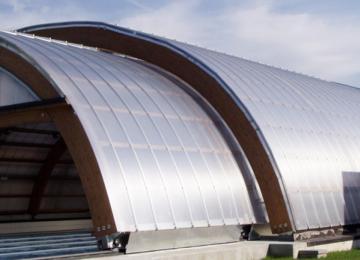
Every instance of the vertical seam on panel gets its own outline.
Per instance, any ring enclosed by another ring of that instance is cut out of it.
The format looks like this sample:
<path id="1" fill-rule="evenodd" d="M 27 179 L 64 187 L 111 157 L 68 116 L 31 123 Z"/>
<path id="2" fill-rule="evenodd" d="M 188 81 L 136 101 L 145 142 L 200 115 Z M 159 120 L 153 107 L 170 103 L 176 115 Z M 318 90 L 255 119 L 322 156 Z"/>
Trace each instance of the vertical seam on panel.
<path id="1" fill-rule="evenodd" d="M 188 201 L 188 197 L 186 194 L 182 178 L 180 176 L 179 170 L 176 162 L 168 146 L 165 141 L 165 139 L 163 136 L 163 135 L 155 123 L 152 119 L 150 115 L 149 118 L 155 127 L 157 131 L 160 135 L 169 154 L 173 161 L 178 177 L 181 182 L 182 189 L 184 193 L 185 199 L 186 200 L 190 216 L 192 225 L 194 225 L 194 221 L 191 208 Z M 129 76 L 125 74 L 125 73 L 121 71 L 122 74 L 126 76 L 129 80 L 136 84 L 153 102 L 154 104 L 163 115 L 164 118 L 167 118 L 166 117 L 153 99 L 149 96 L 147 92 L 143 90 L 143 88 Z M 127 86 L 123 83 L 121 84 L 126 87 L 129 91 L 131 94 L 131 92 Z M 117 65 L 117 66 L 119 65 L 112 61 L 111 62 Z M 118 78 L 117 76 L 115 77 L 121 82 Z M 144 111 L 146 111 L 145 108 Z"/>
<path id="2" fill-rule="evenodd" d="M 158 161 L 150 145 L 149 141 L 144 132 L 140 124 L 131 111 L 131 110 L 126 103 L 125 101 L 124 104 L 127 108 L 129 112 L 129 113 L 133 118 L 137 125 L 141 131 L 147 143 L 147 145 L 151 153 L 155 160 L 156 165 L 160 173 L 159 175 L 164 186 L 164 188 L 167 198 L 172 215 L 174 227 L 176 227 L 175 221 L 175 217 L 173 207 L 168 195 L 167 189 L 164 181 L 163 174 Z M 94 64 L 104 70 L 109 71 L 107 72 L 120 83 L 127 89 L 128 89 L 126 85 L 109 70 L 106 68 L 104 68 L 93 59 L 91 58 Z M 118 93 L 115 90 L 112 85 L 109 84 L 108 81 L 93 69 L 92 70 L 99 76 L 108 86 L 117 97 L 121 100 L 122 100 Z M 137 100 L 140 105 L 148 115 L 147 111 L 144 108 L 142 104 L 134 94 L 130 91 L 128 92 Z M 134 148 L 133 148 L 135 156 L 137 157 L 137 161 L 142 172 L 143 170 L 141 164 L 140 164 L 138 156 L 137 156 Z M 118 119 L 119 123 L 120 121 L 117 115 L 114 116 Z M 158 223 L 154 223 L 156 224 L 158 229 Z M 144 172 L 141 174 L 145 176 Z M 146 180 L 148 178 L 142 177 Z M 89 55 L 85 57 L 89 58 Z M 86 56 L 79 54 L 84 57 Z M 129 143 L 131 143 L 130 140 L 129 138 Z M 126 135 L 127 135 L 125 131 L 124 131 Z M 134 146 L 132 145 L 130 144 L 130 146 Z M 124 74 L 126 73 L 121 72 Z M 124 127 L 123 130 L 125 130 Z"/>

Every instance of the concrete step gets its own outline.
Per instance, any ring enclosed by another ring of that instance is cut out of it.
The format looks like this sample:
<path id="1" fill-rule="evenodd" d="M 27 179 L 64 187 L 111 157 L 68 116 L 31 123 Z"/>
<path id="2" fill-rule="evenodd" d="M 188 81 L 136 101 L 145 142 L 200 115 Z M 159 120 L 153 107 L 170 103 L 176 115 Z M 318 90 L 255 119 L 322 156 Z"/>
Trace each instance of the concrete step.
<path id="1" fill-rule="evenodd" d="M 49 233 L 44 234 L 18 235 L 4 236 L 0 237 L 0 260 L 12 259 L 40 258 L 38 257 L 49 258 L 65 255 L 80 254 L 88 254 L 98 252 L 97 241 L 89 232 L 74 232 L 60 233 L 58 232 L 53 234 Z"/>
<path id="2" fill-rule="evenodd" d="M 52 249 L 48 249 L 32 251 L 16 252 L 15 252 L 0 254 L 0 260 L 15 259 L 23 259 L 32 258 L 47 257 L 45 258 L 64 255 L 89 253 L 98 251 L 97 245 L 92 245 L 90 246 L 84 246 L 68 248 Z"/>
<path id="3" fill-rule="evenodd" d="M 91 233 L 87 232 L 85 233 L 75 233 L 55 234 L 44 234 L 40 235 L 36 234 L 28 235 L 18 235 L 6 236 L 0 237 L 0 246 L 2 244 L 1 243 L 14 242 L 28 241 L 37 240 L 45 240 L 54 239 L 71 238 L 90 237 L 92 237 Z"/>
<path id="4" fill-rule="evenodd" d="M 21 246 L 5 248 L 0 249 L 0 255 L 4 253 L 10 253 L 16 251 L 16 252 L 29 251 L 43 250 L 47 249 L 68 248 L 74 247 L 85 246 L 97 245 L 97 241 L 95 240 L 91 240 L 93 241 L 82 241 L 62 243 L 46 243 L 34 245 Z"/>
<path id="5" fill-rule="evenodd" d="M 44 240 L 33 240 L 27 241 L 29 240 L 25 240 L 21 241 L 11 242 L 0 243 L 0 250 L 5 249 L 3 248 L 18 247 L 32 245 L 39 245 L 44 244 Z M 90 241 L 94 241 L 95 238 L 91 236 L 86 237 L 70 238 L 47 239 L 46 242 L 47 243 L 51 244 L 52 243 L 57 243 L 61 244 L 62 243 L 79 242 Z"/>

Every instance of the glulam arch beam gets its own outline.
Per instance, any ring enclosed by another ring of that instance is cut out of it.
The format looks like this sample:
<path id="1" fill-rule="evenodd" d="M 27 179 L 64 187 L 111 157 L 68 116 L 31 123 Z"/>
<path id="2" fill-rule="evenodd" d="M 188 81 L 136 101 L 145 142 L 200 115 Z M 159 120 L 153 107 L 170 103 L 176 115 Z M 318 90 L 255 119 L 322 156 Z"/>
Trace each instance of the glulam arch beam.
<path id="1" fill-rule="evenodd" d="M 116 232 L 117 230 L 106 190 L 96 158 L 94 154 L 87 136 L 72 107 L 64 101 L 46 104 L 46 100 L 61 100 L 61 95 L 57 91 L 51 80 L 46 77 L 46 73 L 42 71 L 21 51 L 8 44 L 3 44 L 0 48 L 0 66 L 6 69 L 32 89 L 46 105 L 35 105 L 28 107 L 0 110 L 0 128 L 9 128 L 23 124 L 32 123 L 53 122 L 58 130 L 65 143 L 73 159 L 81 181 L 88 203 L 94 228 L 95 235 L 99 237 Z"/>
<path id="2" fill-rule="evenodd" d="M 141 59 L 158 66 L 181 78 L 197 91 L 216 109 L 234 134 L 237 140 L 243 149 L 252 167 L 264 199 L 272 230 L 275 234 L 290 231 L 295 229 L 287 196 L 275 162 L 272 156 L 271 151 L 251 115 L 226 85 L 218 75 L 210 70 L 195 58 L 182 49 L 168 43 L 160 38 L 107 24 L 86 22 L 63 23 L 35 26 L 21 29 L 20 31 L 37 35 L 99 48 L 112 52 L 119 53 Z"/>

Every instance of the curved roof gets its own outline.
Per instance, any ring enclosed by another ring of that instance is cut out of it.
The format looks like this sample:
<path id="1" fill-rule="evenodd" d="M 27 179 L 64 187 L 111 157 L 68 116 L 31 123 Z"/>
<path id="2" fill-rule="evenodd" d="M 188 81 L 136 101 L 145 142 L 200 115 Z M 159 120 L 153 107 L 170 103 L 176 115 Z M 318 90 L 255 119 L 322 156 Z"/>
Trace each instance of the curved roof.
<path id="1" fill-rule="evenodd" d="M 150 43 L 156 46 L 161 46 L 178 56 L 172 56 L 172 62 L 177 63 L 182 57 L 214 79 L 231 98 L 245 115 L 255 130 L 273 170 L 273 174 L 268 174 L 269 171 L 256 170 L 256 162 L 260 157 L 252 156 L 250 148 L 246 149 L 240 132 L 238 139 L 248 156 L 258 180 L 264 172 L 268 178 L 276 176 L 293 229 L 297 230 L 360 223 L 360 209 L 356 205 L 359 198 L 360 180 L 358 176 L 360 169 L 359 115 L 360 93 L 358 89 L 275 68 L 217 52 L 107 24 L 88 22 L 72 22 L 49 25 L 43 25 L 26 28 L 21 31 L 67 39 L 86 44 L 111 49 L 151 61 L 155 60 L 176 75 L 183 75 L 184 81 L 198 83 L 194 80 L 190 79 L 181 70 L 171 65 L 171 59 L 166 64 L 160 56 L 165 54 L 145 54 L 134 44 L 137 39 L 144 45 Z M 277 213 L 281 213 L 283 208 L 271 200 L 271 192 L 266 193 L 269 187 L 259 181 L 269 213 L 270 222 L 275 221 L 271 209 L 279 206 Z M 115 44 L 105 44 L 95 36 L 106 30 L 114 34 L 125 36 Z M 71 35 L 71 29 L 86 28 L 94 28 L 92 37 L 99 40 L 88 39 L 85 34 Z M 267 161 L 263 161 L 258 164 L 265 165 Z M 231 117 L 226 123 L 231 124 Z M 232 125 L 234 131 L 236 123 Z M 206 95 L 205 91 L 201 94 Z"/>
<path id="2" fill-rule="evenodd" d="M 345 176 L 346 172 L 358 172 L 360 168 L 359 160 L 360 152 L 358 134 L 360 124 L 354 124 L 354 120 L 359 120 L 357 113 L 359 107 L 360 93 L 358 89 L 286 71 L 265 65 L 178 42 L 170 42 L 185 51 L 203 63 L 220 77 L 247 109 L 258 126 L 273 157 L 280 174 L 291 209 L 296 228 L 300 230 L 305 229 L 359 223 L 360 219 L 360 210 L 355 203 L 357 199 L 357 191 L 351 190 L 346 186 L 350 183 Z M 360 186 L 359 178 L 352 177 L 358 181 L 350 185 Z"/>
<path id="3" fill-rule="evenodd" d="M 181 43 L 172 42 L 206 64 L 211 70 L 221 77 L 247 109 L 257 124 L 271 152 L 281 176 L 290 205 L 294 221 L 297 229 L 302 229 L 323 227 L 360 223 L 360 209 L 352 202 L 357 200 L 357 191 L 348 191 L 346 186 L 344 172 L 358 172 L 360 168 L 360 147 L 359 136 L 360 124 L 354 123 L 360 119 L 356 112 L 360 107 L 360 90 L 353 88 L 286 71 L 235 57 L 211 51 Z M 360 186 L 360 182 L 356 182 L 353 186 Z"/>
<path id="4" fill-rule="evenodd" d="M 54 83 L 60 96 L 64 96 L 72 106 L 83 126 L 96 156 L 103 178 L 118 231 L 150 230 L 221 225 L 228 224 L 248 224 L 256 222 L 256 202 L 251 203 L 248 190 L 255 188 L 246 186 L 244 178 L 251 179 L 248 171 L 239 169 L 239 159 L 232 154 L 242 154 L 241 149 L 236 143 L 222 121 L 204 100 L 184 83 L 163 71 L 144 62 L 98 51 L 94 49 L 64 43 L 8 33 L 0 33 L 1 44 L 15 48 L 36 67 L 41 69 L 50 82 Z M 246 169 L 246 165 L 240 166 Z"/>

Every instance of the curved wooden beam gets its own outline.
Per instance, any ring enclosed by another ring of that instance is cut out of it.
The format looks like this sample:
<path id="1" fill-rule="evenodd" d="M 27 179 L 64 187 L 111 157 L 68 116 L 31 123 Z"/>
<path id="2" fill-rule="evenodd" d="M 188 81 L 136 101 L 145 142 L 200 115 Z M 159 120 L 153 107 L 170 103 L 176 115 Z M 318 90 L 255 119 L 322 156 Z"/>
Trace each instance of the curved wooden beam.
<path id="1" fill-rule="evenodd" d="M 53 109 L 47 112 L 52 119 L 64 140 L 73 159 L 81 181 L 89 206 L 93 223 L 95 235 L 98 237 L 111 234 L 117 231 L 116 225 L 105 186 L 96 158 L 86 134 L 78 118 L 70 106 L 63 108 Z"/>
<path id="2" fill-rule="evenodd" d="M 41 167 L 38 174 L 37 178 L 33 186 L 32 193 L 29 204 L 28 209 L 29 214 L 35 216 L 38 212 L 40 208 L 42 199 L 49 181 L 52 173 L 55 167 L 66 150 L 67 149 L 64 140 L 60 137 L 52 149 L 49 152 L 46 158 L 44 163 Z"/>
<path id="3" fill-rule="evenodd" d="M 8 71 L 14 75 L 26 85 L 31 87 L 36 94 L 43 99 L 50 99 L 59 97 L 59 95 L 49 81 L 28 61 L 19 55 L 15 53 L 10 50 L 0 46 L 0 66 Z"/>
<path id="4" fill-rule="evenodd" d="M 5 128 L 27 123 L 54 122 L 64 140 L 73 159 L 79 175 L 88 203 L 93 223 L 95 236 L 100 237 L 116 232 L 117 230 L 106 189 L 102 177 L 101 172 L 87 136 L 78 118 L 69 105 L 64 102 L 60 104 L 44 107 L 36 107 L 12 110 L 4 113 L 0 112 L 0 128 Z M 26 84 L 29 87 L 43 100 L 56 98 L 61 96 L 56 90 L 56 86 L 40 71 L 30 61 L 26 59 L 25 55 L 21 55 L 11 48 L 8 49 L 4 46 L 0 46 L 0 65 Z"/>
<path id="5" fill-rule="evenodd" d="M 109 51 L 123 54 L 141 59 L 158 66 L 174 74 L 186 82 L 203 96 L 219 113 L 233 132 L 237 140 L 243 149 L 252 167 L 264 199 L 272 231 L 275 233 L 281 233 L 294 230 L 290 210 L 286 202 L 286 195 L 269 152 L 260 138 L 256 128 L 248 118 L 244 108 L 240 108 L 236 102 L 224 89 L 215 78 L 192 61 L 183 55 L 166 45 L 157 43 L 149 36 L 140 35 L 139 37 L 134 33 L 129 33 L 130 29 L 123 33 L 111 29 L 112 25 L 100 24 L 86 25 L 86 22 L 77 26 L 76 21 L 74 24 L 69 23 L 63 24 L 48 25 L 26 28 L 22 31 L 37 35 L 99 48 Z"/>

